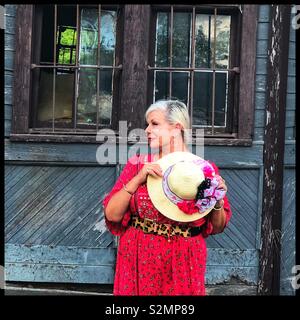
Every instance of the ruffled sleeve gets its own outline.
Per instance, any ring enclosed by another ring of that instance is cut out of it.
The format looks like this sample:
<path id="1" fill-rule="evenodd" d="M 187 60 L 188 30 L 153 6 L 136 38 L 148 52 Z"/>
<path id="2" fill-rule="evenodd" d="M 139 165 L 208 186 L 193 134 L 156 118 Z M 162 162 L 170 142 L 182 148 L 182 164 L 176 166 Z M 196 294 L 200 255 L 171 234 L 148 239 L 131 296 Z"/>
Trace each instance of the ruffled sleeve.
<path id="1" fill-rule="evenodd" d="M 138 156 L 135 155 L 129 159 L 122 171 L 111 191 L 105 196 L 102 205 L 104 210 L 107 207 L 108 203 L 114 194 L 123 188 L 123 184 L 128 183 L 137 173 L 137 162 L 139 161 Z M 109 221 L 106 217 L 104 212 L 105 221 L 108 229 L 113 235 L 120 236 L 125 230 L 129 223 L 131 215 L 130 204 L 129 201 L 128 209 L 125 213 L 121 221 L 117 223 Z"/>
<path id="2" fill-rule="evenodd" d="M 227 197 L 227 195 L 225 195 L 224 199 L 223 197 L 224 203 L 224 210 L 226 214 L 226 218 L 225 225 L 223 230 L 224 230 L 228 223 L 232 215 L 231 207 Z M 206 218 L 205 224 L 204 225 L 204 229 L 202 233 L 203 237 L 205 238 L 212 234 L 214 234 L 213 231 L 213 226 L 209 218 L 209 214 Z M 212 162 L 210 162 L 214 168 L 215 172 L 215 173 L 219 175 L 219 171 L 217 166 Z"/>

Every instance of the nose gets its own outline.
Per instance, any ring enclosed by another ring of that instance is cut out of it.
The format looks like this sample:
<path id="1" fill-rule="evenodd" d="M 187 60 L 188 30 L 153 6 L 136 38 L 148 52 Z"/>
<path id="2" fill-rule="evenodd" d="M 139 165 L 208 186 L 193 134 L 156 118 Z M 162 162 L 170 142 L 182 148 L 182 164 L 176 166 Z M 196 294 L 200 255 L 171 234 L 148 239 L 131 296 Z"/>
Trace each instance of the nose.
<path id="1" fill-rule="evenodd" d="M 149 126 L 151 125 L 148 125 L 145 130 L 146 133 L 150 133 L 150 127 Z"/>

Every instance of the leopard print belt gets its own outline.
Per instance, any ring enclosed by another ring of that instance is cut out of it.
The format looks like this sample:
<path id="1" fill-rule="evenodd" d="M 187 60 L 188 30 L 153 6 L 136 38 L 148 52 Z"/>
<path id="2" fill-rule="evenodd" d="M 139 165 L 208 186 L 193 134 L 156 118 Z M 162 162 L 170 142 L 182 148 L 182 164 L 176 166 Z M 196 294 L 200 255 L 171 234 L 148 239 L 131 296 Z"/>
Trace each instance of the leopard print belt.
<path id="1" fill-rule="evenodd" d="M 198 227 L 189 227 L 185 225 L 181 225 L 161 224 L 155 222 L 155 221 L 145 218 L 141 218 L 137 216 L 132 216 L 130 224 L 133 227 L 141 229 L 144 233 L 149 233 L 154 234 L 161 235 L 165 237 L 170 241 L 170 237 L 178 235 L 179 236 L 187 237 L 191 237 L 199 235 L 202 231 L 202 226 Z"/>

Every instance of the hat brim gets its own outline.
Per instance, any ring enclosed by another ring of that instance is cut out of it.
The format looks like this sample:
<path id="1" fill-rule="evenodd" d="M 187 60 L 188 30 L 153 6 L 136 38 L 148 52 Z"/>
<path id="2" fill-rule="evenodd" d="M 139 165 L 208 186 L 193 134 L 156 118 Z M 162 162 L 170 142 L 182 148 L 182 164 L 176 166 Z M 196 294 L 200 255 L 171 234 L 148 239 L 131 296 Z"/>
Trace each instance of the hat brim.
<path id="1" fill-rule="evenodd" d="M 205 212 L 201 213 L 187 214 L 178 208 L 178 206 L 169 200 L 165 194 L 163 188 L 162 181 L 162 177 L 155 177 L 151 175 L 148 175 L 147 180 L 147 187 L 149 196 L 155 208 L 162 214 L 168 218 L 175 221 L 182 222 L 192 222 L 197 220 L 207 215 L 214 207 L 208 208 Z M 172 165 L 180 161 L 185 160 L 192 160 L 201 158 L 189 152 L 184 152 L 178 151 L 169 154 L 154 162 L 160 165 L 163 174 Z"/>

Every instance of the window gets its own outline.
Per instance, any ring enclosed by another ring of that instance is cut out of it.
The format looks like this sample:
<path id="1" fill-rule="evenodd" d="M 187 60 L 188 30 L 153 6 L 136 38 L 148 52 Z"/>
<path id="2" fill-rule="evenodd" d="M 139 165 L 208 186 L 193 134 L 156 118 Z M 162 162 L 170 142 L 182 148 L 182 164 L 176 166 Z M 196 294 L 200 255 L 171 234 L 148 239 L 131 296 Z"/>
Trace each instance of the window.
<path id="1" fill-rule="evenodd" d="M 30 90 L 29 133 L 57 133 L 61 132 L 72 133 L 83 132 L 87 134 L 91 133 L 95 134 L 98 129 L 104 127 L 110 127 L 112 123 L 112 111 L 118 96 L 116 92 L 118 88 L 117 73 L 120 67 L 116 62 L 121 60 L 118 55 L 117 44 L 119 40 L 117 33 L 117 25 L 119 12 L 116 7 L 107 8 L 102 6 L 84 5 L 36 5 L 34 9 L 32 35 L 31 86 Z"/>
<path id="2" fill-rule="evenodd" d="M 205 128 L 206 137 L 205 144 L 249 145 L 252 141 L 254 106 L 256 43 L 257 5 L 132 5 L 19 5 L 17 9 L 16 24 L 23 28 L 16 28 L 16 45 L 14 75 L 15 81 L 14 90 L 19 93 L 14 95 L 11 141 L 96 142 L 96 134 L 100 128 L 109 128 L 118 131 L 119 120 L 128 120 L 128 130 L 142 127 L 146 107 L 157 99 L 172 97 L 182 100 L 189 106 L 193 129 Z"/>
<path id="3" fill-rule="evenodd" d="M 228 116 L 233 108 L 233 100 L 228 98 L 232 95 L 237 77 L 238 65 L 236 65 L 236 43 L 231 42 L 236 36 L 236 30 L 239 10 L 223 13 L 221 9 L 199 9 L 191 8 L 185 11 L 179 11 L 172 5 L 169 11 L 156 11 L 155 18 L 155 51 L 153 57 L 154 62 L 153 73 L 153 101 L 173 97 L 185 102 L 190 108 L 193 128 L 201 127 L 206 129 L 207 134 L 213 135 L 217 132 L 232 132 L 233 128 Z"/>
<path id="4" fill-rule="evenodd" d="M 192 129 L 204 128 L 206 137 L 220 137 L 237 138 L 239 129 L 239 109 L 240 59 L 242 20 L 242 7 L 238 5 L 232 6 L 174 6 L 159 5 L 153 7 L 151 31 L 153 35 L 150 57 L 149 76 L 149 103 L 162 99 L 178 99 L 186 103 L 190 111 Z"/>

